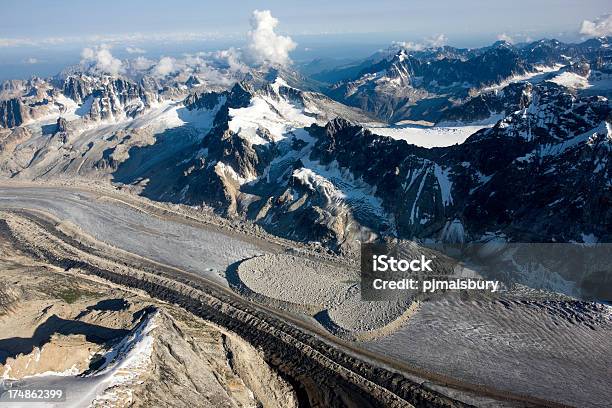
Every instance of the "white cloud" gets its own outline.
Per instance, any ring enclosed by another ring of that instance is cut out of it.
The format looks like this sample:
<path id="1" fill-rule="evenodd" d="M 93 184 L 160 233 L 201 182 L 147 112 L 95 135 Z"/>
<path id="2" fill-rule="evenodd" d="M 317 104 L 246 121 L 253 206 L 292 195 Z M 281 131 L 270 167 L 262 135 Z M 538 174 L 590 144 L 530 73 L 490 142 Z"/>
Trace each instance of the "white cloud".
<path id="1" fill-rule="evenodd" d="M 12 47 L 23 46 L 32 45 L 32 44 L 31 40 L 20 38 L 0 38 L 0 47 L 4 48 L 7 47 Z"/>
<path id="2" fill-rule="evenodd" d="M 428 48 L 438 48 L 443 46 L 447 44 L 448 39 L 445 34 L 439 34 L 432 37 L 425 38 L 422 42 L 410 42 L 412 41 L 404 42 L 398 42 L 397 44 L 402 47 L 408 50 L 415 51 L 421 51 Z"/>
<path id="3" fill-rule="evenodd" d="M 132 33 L 116 35 L 100 35 L 33 38 L 24 37 L 16 38 L 0 38 L 0 48 L 26 46 L 36 47 L 47 46 L 53 46 L 65 44 L 84 44 L 99 43 L 119 45 L 123 44 L 146 43 L 181 43 L 195 41 L 205 41 L 224 38 L 234 38 L 237 34 L 223 34 L 216 32 L 202 32 L 198 33 L 190 32 L 172 32 L 168 33 Z"/>
<path id="4" fill-rule="evenodd" d="M 138 57 L 132 60 L 130 60 L 130 67 L 138 71 L 143 71 L 148 69 L 155 65 L 155 61 L 146 58 L 141 56 Z"/>
<path id="5" fill-rule="evenodd" d="M 497 36 L 497 40 L 504 41 L 511 44 L 514 44 L 515 42 L 514 38 L 509 35 L 505 33 L 502 33 Z"/>
<path id="6" fill-rule="evenodd" d="M 29 58 L 27 58 L 24 62 L 27 64 L 37 64 L 39 62 L 37 58 L 31 57 Z"/>
<path id="7" fill-rule="evenodd" d="M 270 11 L 262 11 L 254 10 L 251 20 L 251 29 L 248 33 L 248 42 L 244 48 L 233 48 L 212 52 L 205 52 L 194 54 L 186 54 L 181 57 L 162 57 L 158 61 L 140 56 L 122 62 L 111 55 L 111 46 L 107 44 L 96 47 L 90 47 L 83 49 L 81 63 L 92 71 L 110 73 L 114 75 L 128 71 L 133 72 L 149 71 L 151 75 L 160 78 L 165 78 L 172 74 L 183 77 L 187 75 L 196 75 L 201 79 L 215 83 L 228 82 L 221 77 L 229 75 L 231 81 L 242 76 L 250 70 L 247 64 L 260 65 L 268 64 L 283 65 L 290 63 L 289 52 L 298 46 L 290 37 L 277 34 L 274 29 L 278 26 L 278 20 L 271 15 Z M 135 46 L 133 41 L 128 45 L 124 45 L 125 51 L 131 54 L 141 54 L 147 51 Z"/>
<path id="8" fill-rule="evenodd" d="M 398 42 L 397 44 L 401 47 L 411 51 L 420 51 L 424 49 L 425 49 L 425 44 L 421 43 L 417 43 L 409 41 L 407 42 Z"/>
<path id="9" fill-rule="evenodd" d="M 612 35 L 612 14 L 606 14 L 608 15 L 603 15 L 597 18 L 593 21 L 585 20 L 582 23 L 580 30 L 580 34 L 591 37 L 603 37 Z"/>
<path id="10" fill-rule="evenodd" d="M 162 57 L 159 61 L 155 66 L 153 70 L 153 75 L 160 77 L 164 77 L 173 72 L 177 71 L 178 69 L 175 64 L 175 59 L 171 57 Z"/>
<path id="11" fill-rule="evenodd" d="M 232 47 L 228 49 L 215 52 L 213 55 L 214 59 L 220 60 L 226 63 L 230 71 L 235 72 L 247 72 L 248 68 L 241 60 L 242 58 L 240 50 L 238 50 Z"/>
<path id="12" fill-rule="evenodd" d="M 158 61 L 153 60 L 140 56 L 128 61 L 128 68 L 134 71 L 148 71 L 153 76 L 160 79 L 166 78 L 170 75 L 181 80 L 185 80 L 192 75 L 209 85 L 218 86 L 227 86 L 233 84 L 237 79 L 241 78 L 243 73 L 247 72 L 248 67 L 239 61 L 240 55 L 240 51 L 233 48 L 229 48 L 231 49 L 213 52 L 199 52 L 196 54 L 185 54 L 181 57 L 163 57 Z"/>
<path id="13" fill-rule="evenodd" d="M 80 56 L 82 57 L 81 64 L 90 66 L 94 71 L 106 73 L 113 75 L 117 75 L 124 71 L 122 61 L 114 57 L 113 57 L 110 51 L 110 47 L 103 45 L 93 48 L 84 48 Z"/>
<path id="14" fill-rule="evenodd" d="M 63 44 L 72 40 L 77 40 L 73 37 L 50 37 L 42 39 L 20 38 L 0 38 L 0 48 L 15 47 L 24 47 L 31 46 L 29 47 L 40 46 L 51 46 Z"/>
<path id="15" fill-rule="evenodd" d="M 209 67 L 210 68 L 200 71 L 197 75 L 198 78 L 212 85 L 227 86 L 231 85 L 236 81 L 233 77 L 216 69 Z"/>
<path id="16" fill-rule="evenodd" d="M 269 10 L 254 10 L 251 19 L 251 25 L 252 29 L 248 34 L 249 41 L 247 47 L 250 56 L 256 63 L 263 64 L 269 63 L 273 64 L 284 65 L 290 63 L 289 52 L 296 48 L 297 44 L 288 36 L 278 35 L 274 30 L 278 24 L 278 19 L 274 18 Z"/>
<path id="17" fill-rule="evenodd" d="M 429 47 L 438 48 L 443 46 L 447 44 L 448 40 L 447 36 L 444 34 L 438 34 L 437 36 L 426 39 L 426 43 L 427 43 Z"/>
<path id="18" fill-rule="evenodd" d="M 128 46 L 125 49 L 128 53 L 133 54 L 143 54 L 147 52 L 144 49 L 136 47 L 132 47 Z"/>

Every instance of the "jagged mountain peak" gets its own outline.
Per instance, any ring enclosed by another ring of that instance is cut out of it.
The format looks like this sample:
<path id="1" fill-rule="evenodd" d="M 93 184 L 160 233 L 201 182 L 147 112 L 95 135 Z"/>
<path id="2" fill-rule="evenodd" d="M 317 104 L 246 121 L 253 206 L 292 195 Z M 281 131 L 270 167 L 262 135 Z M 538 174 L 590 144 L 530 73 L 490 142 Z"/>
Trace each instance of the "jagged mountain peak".
<path id="1" fill-rule="evenodd" d="M 610 95 L 609 77 L 612 54 L 605 39 L 590 40 L 576 44 L 566 44 L 554 39 L 537 41 L 516 46 L 504 41 L 499 41 L 490 46 L 474 49 L 459 49 L 451 47 L 410 51 L 397 44 L 386 58 L 370 58 L 353 69 L 345 68 L 339 69 L 338 73 L 328 72 L 317 77 L 334 78 L 338 75 L 347 74 L 345 78 L 330 84 L 325 92 L 334 99 L 370 112 L 381 120 L 395 122 L 405 120 L 435 122 L 442 122 L 462 110 L 461 105 L 471 103 L 470 99 L 504 87 L 513 82 L 528 81 L 536 83 L 549 80 L 583 93 L 588 93 L 590 87 L 595 92 Z M 502 113 L 482 106 L 482 112 Z M 471 115 L 458 120 L 467 123 Z M 590 80 L 599 82 L 591 85 Z"/>
<path id="2" fill-rule="evenodd" d="M 505 40 L 498 40 L 489 48 L 494 49 L 514 49 L 515 47 L 514 45 L 509 42 Z"/>
<path id="3" fill-rule="evenodd" d="M 507 75 L 533 75 L 523 48 L 502 44 L 479 51 L 438 50 L 432 53 L 398 51 L 392 59 L 379 61 L 361 73 L 357 80 L 342 84 L 371 111 L 377 109 L 373 99 L 363 99 L 366 91 L 385 99 L 380 112 L 394 119 L 410 113 L 413 104 L 424 113 L 441 109 L 443 121 L 496 120 L 461 144 L 429 149 L 377 134 L 375 128 L 364 127 L 372 118 L 329 97 L 313 91 L 291 70 L 277 68 L 255 69 L 221 89 L 184 77 L 194 85 L 146 76 L 136 79 L 75 72 L 60 81 L 5 84 L 4 91 L 18 96 L 1 106 L 6 136 L 2 167 L 12 177 L 105 177 L 141 192 L 148 197 L 196 206 L 208 205 L 227 216 L 246 218 L 278 234 L 294 239 L 322 242 L 336 249 L 382 235 L 421 239 L 476 241 L 493 233 L 508 239 L 534 239 L 578 239 L 582 233 L 605 237 L 605 230 L 582 231 L 587 216 L 603 214 L 599 204 L 585 194 L 575 197 L 588 203 L 588 214 L 571 203 L 562 207 L 581 219 L 579 226 L 536 230 L 527 223 L 557 222 L 556 216 L 542 209 L 565 195 L 574 194 L 564 182 L 550 179 L 555 174 L 588 190 L 586 183 L 603 188 L 608 170 L 610 102 L 602 96 L 587 96 L 549 80 L 561 75 L 590 75 L 594 71 L 605 72 L 606 61 L 594 65 L 577 59 L 550 77 L 543 71 L 541 80 L 503 82 Z M 529 214 L 514 217 L 538 188 L 548 195 L 536 194 L 538 203 Z M 462 52 L 462 57 L 441 57 L 441 53 Z M 510 188 L 518 191 L 518 202 L 508 195 Z M 558 192 L 545 187 L 547 182 L 558 187 Z"/>
<path id="4" fill-rule="evenodd" d="M 334 134 L 341 131 L 345 129 L 354 129 L 360 126 L 359 125 L 348 120 L 339 116 L 329 121 L 325 126 L 326 134 Z"/>

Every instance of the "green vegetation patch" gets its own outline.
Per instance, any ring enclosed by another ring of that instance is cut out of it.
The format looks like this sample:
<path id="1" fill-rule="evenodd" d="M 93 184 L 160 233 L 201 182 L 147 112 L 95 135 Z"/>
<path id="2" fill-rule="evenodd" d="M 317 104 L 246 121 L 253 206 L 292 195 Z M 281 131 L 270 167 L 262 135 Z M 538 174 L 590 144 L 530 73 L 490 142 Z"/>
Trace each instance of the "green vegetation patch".
<path id="1" fill-rule="evenodd" d="M 70 304 L 74 303 L 82 297 L 97 297 L 98 295 L 97 293 L 75 287 L 69 287 L 51 291 L 51 295 L 57 298 L 61 299 L 67 303 Z"/>

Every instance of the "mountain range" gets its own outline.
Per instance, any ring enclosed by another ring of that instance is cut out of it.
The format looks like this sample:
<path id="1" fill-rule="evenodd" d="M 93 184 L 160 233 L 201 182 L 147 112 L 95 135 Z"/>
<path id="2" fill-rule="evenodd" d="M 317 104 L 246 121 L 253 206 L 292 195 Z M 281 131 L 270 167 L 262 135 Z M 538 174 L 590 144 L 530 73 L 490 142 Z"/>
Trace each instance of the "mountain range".
<path id="1" fill-rule="evenodd" d="M 541 81 L 545 79 L 551 79 L 571 84 L 574 74 L 595 80 L 605 78 L 608 82 L 601 88 L 609 88 L 609 61 L 612 55 L 609 45 L 609 39 L 604 37 L 577 44 L 567 44 L 554 40 L 543 40 L 527 44 L 514 45 L 501 40 L 491 46 L 475 49 L 461 49 L 447 46 L 419 51 L 412 51 L 399 44 L 362 62 L 313 74 L 313 78 L 329 84 L 325 91 L 330 96 L 349 105 L 358 107 L 373 113 L 382 120 L 396 122 L 402 120 L 425 120 L 431 122 L 449 120 L 448 111 L 469 101 L 474 97 L 509 82 L 521 80 Z"/>
<path id="2" fill-rule="evenodd" d="M 18 180 L 108 181 L 152 199 L 194 206 L 208 206 L 226 217 L 247 220 L 275 234 L 342 252 L 356 250 L 358 243 L 386 235 L 429 242 L 485 242 L 492 239 L 514 242 L 610 242 L 612 186 L 610 171 L 612 58 L 608 37 L 574 44 L 545 40 L 515 46 L 502 41 L 480 49 L 435 48 L 415 52 L 399 45 L 354 64 L 305 75 L 282 67 L 250 69 L 246 71 L 216 70 L 222 80 L 212 84 L 210 72 L 194 70 L 157 78 L 147 71 L 116 76 L 72 68 L 53 78 L 7 81 L 0 88 L 0 176 Z M 445 140 L 447 133 L 456 138 L 451 142 Z"/>

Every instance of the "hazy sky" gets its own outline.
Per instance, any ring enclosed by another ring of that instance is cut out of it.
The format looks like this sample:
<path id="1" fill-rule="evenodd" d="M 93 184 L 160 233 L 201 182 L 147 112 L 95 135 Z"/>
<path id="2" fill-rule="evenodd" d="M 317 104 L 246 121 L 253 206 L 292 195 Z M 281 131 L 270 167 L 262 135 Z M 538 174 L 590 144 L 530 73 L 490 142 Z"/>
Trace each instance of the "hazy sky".
<path id="1" fill-rule="evenodd" d="M 537 37 L 563 32 L 577 33 L 582 20 L 595 18 L 612 10 L 611 0 L 517 0 L 507 1 L 485 0 L 381 0 L 375 1 L 347 0 L 242 1 L 130 0 L 79 1 L 75 0 L 1 0 L 3 17 L 0 27 L 0 39 L 36 39 L 135 33 L 150 34 L 187 32 L 200 34 L 209 33 L 224 36 L 240 36 L 248 30 L 249 16 L 254 9 L 269 9 L 280 22 L 279 31 L 291 34 L 358 33 L 390 33 L 396 35 L 398 40 L 413 40 L 440 33 L 446 34 L 451 44 L 454 38 L 461 41 L 504 33 Z"/>
<path id="2" fill-rule="evenodd" d="M 608 0 L 349 0 L 283 0 L 263 1 L 229 0 L 223 1 L 151 0 L 0 0 L 3 19 L 0 25 L 0 80 L 4 79 L 54 75 L 66 66 L 80 63 L 83 48 L 103 45 L 111 49 L 113 56 L 122 59 L 144 55 L 150 59 L 245 46 L 254 9 L 269 10 L 278 21 L 274 29 L 281 36 L 291 36 L 290 59 L 298 64 L 317 58 L 337 61 L 361 59 L 395 42 L 404 42 L 421 47 L 447 44 L 459 47 L 475 47 L 489 45 L 499 38 L 515 43 L 547 38 L 556 38 L 562 41 L 574 42 L 590 36 L 612 35 L 612 3 Z M 589 29 L 580 31 L 585 19 Z"/>

